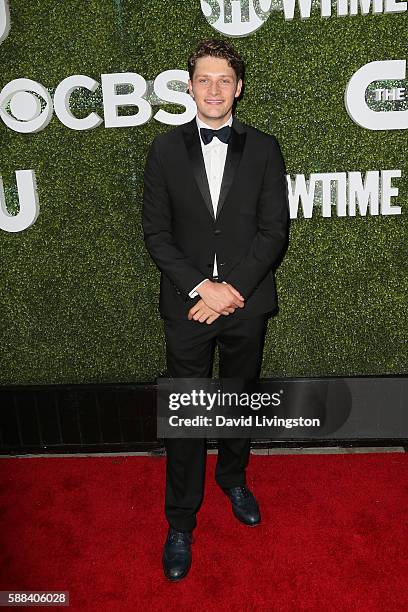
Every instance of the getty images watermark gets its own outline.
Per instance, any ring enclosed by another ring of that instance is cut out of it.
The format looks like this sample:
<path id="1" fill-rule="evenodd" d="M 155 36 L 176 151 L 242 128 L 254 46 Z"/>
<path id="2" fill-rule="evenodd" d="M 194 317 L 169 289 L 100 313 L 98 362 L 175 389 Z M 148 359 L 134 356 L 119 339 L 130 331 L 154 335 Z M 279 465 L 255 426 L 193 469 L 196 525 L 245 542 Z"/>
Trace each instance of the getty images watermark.
<path id="1" fill-rule="evenodd" d="M 216 438 L 243 437 L 268 438 L 275 437 L 277 429 L 304 430 L 320 428 L 321 421 L 319 417 L 309 418 L 303 415 L 292 416 L 287 413 L 284 403 L 284 389 L 266 391 L 263 387 L 266 383 L 245 381 L 240 379 L 205 379 L 163 378 L 158 380 L 158 394 L 157 433 L 158 437 L 169 438 L 212 437 Z"/>

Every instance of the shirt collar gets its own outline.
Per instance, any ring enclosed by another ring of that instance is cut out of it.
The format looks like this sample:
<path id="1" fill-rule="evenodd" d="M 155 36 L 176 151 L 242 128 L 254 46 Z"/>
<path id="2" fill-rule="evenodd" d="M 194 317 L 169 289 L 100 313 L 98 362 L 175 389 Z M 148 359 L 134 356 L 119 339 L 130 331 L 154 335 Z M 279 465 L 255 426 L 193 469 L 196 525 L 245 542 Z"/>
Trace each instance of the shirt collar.
<path id="1" fill-rule="evenodd" d="M 203 127 L 206 128 L 214 129 L 209 125 L 204 122 L 196 115 L 196 121 L 198 129 L 198 130 Z M 225 126 L 229 125 L 230 126 L 232 125 L 233 117 L 232 113 L 228 120 L 223 125 L 216 129 L 220 129 Z"/>

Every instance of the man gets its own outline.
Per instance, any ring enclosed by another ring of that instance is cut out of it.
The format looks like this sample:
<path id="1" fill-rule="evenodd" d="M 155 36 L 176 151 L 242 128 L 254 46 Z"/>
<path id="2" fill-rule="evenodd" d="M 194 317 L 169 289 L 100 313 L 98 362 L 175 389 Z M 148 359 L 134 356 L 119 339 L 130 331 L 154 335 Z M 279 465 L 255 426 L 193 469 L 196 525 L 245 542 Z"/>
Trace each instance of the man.
<path id="1" fill-rule="evenodd" d="M 239 98 L 243 85 L 244 63 L 228 41 L 210 39 L 200 43 L 188 60 L 189 77 L 188 88 L 196 103 L 197 113 L 193 120 L 155 137 L 148 154 L 145 171 L 143 225 L 146 248 L 161 272 L 159 307 L 165 329 L 167 367 L 169 375 L 176 378 L 211 378 L 214 344 L 218 344 L 220 377 L 255 380 L 259 377 L 268 318 L 277 306 L 274 271 L 286 248 L 289 223 L 285 164 L 276 138 L 239 121 L 232 114 L 234 102 Z M 206 439 L 165 439 L 167 453 L 165 511 L 169 527 L 163 553 L 164 574 L 171 580 L 179 580 L 187 574 L 191 565 L 192 532 L 196 525 L 196 514 L 202 501 L 205 473 Z M 260 522 L 260 512 L 256 499 L 246 485 L 245 470 L 249 460 L 250 439 L 219 439 L 215 479 L 231 502 L 234 516 L 244 524 L 253 526 Z"/>

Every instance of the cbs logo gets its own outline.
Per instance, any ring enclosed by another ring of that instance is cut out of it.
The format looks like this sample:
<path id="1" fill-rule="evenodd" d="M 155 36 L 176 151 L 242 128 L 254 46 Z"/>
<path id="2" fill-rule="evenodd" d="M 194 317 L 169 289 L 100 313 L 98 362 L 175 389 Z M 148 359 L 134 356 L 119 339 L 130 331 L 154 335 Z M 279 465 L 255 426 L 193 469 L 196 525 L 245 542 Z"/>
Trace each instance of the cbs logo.
<path id="1" fill-rule="evenodd" d="M 201 9 L 204 15 L 211 26 L 219 32 L 234 37 L 242 37 L 250 35 L 261 27 L 267 21 L 272 9 L 272 0 L 201 0 Z"/>
<path id="2" fill-rule="evenodd" d="M 191 120 L 196 115 L 196 103 L 185 90 L 188 80 L 188 72 L 184 70 L 168 70 L 159 74 L 152 83 L 152 92 L 148 93 L 146 80 L 138 73 L 114 73 L 101 75 L 103 118 L 93 111 L 81 118 L 74 115 L 71 108 L 71 96 L 76 89 L 84 89 L 94 93 L 101 84 L 87 75 L 72 75 L 62 80 L 56 88 L 52 99 L 50 93 L 42 84 L 27 78 L 16 79 L 6 84 L 0 92 L 0 119 L 12 130 L 25 134 L 38 132 L 46 128 L 55 113 L 59 120 L 67 127 L 74 130 L 89 130 L 97 127 L 104 121 L 105 127 L 132 127 L 142 125 L 149 121 L 152 116 L 158 121 L 170 125 L 179 125 Z M 174 103 L 186 107 L 183 113 L 173 113 L 160 109 L 153 115 L 153 105 L 162 102 Z M 124 115 L 119 113 L 119 108 L 127 106 L 137 107 L 137 113 Z M 117 91 L 120 86 L 129 86 L 133 90 L 124 94 Z M 172 82 L 177 83 L 177 89 L 173 89 Z"/>

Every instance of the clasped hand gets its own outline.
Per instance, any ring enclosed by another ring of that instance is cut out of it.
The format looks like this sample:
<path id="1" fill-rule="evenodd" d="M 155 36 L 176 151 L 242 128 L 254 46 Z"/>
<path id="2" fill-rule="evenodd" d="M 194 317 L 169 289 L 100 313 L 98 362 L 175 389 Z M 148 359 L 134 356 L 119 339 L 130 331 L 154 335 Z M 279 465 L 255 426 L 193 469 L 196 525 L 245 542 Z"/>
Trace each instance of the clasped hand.
<path id="1" fill-rule="evenodd" d="M 233 286 L 227 283 L 221 283 L 213 282 L 208 279 L 196 290 L 201 298 L 189 311 L 188 316 L 189 320 L 193 319 L 202 323 L 205 322 L 209 324 L 213 323 L 219 316 L 223 315 L 227 316 L 235 311 L 235 308 L 244 308 L 244 298 Z"/>

